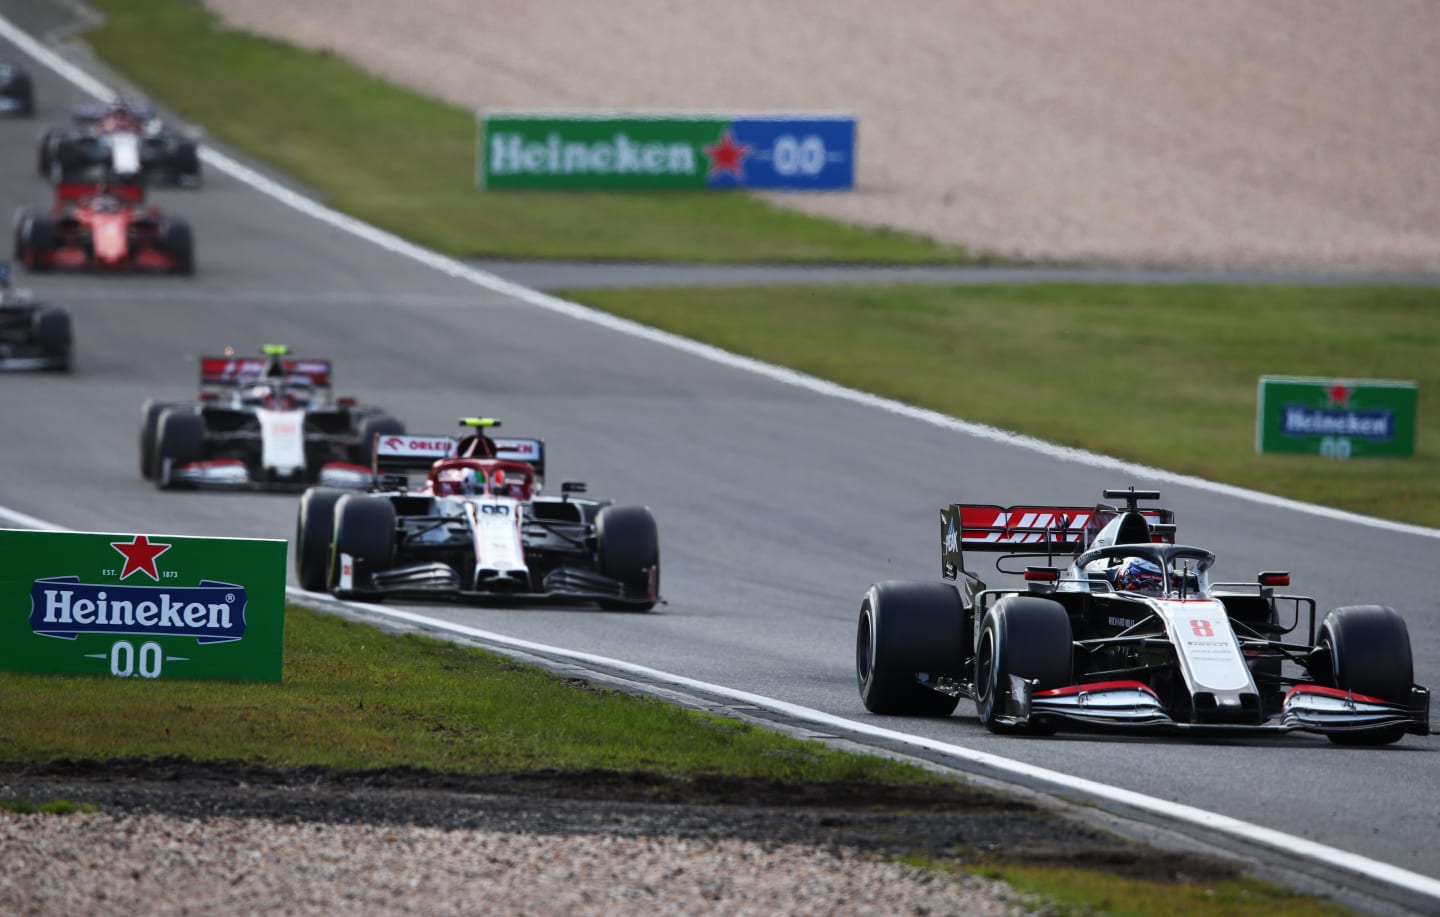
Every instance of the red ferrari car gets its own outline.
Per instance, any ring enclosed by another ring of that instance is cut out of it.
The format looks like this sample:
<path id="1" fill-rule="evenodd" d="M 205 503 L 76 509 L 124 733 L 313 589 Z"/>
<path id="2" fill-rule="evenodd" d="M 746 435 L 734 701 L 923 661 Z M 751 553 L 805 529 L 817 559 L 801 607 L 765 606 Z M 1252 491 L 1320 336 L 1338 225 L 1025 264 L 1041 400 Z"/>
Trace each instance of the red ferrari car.
<path id="1" fill-rule="evenodd" d="M 194 243 L 189 223 L 145 202 L 145 186 L 131 183 L 69 182 L 57 185 L 55 202 L 48 214 L 29 207 L 17 211 L 14 224 L 14 259 L 33 272 L 56 269 L 135 270 L 164 272 L 188 275 L 194 272 Z"/>

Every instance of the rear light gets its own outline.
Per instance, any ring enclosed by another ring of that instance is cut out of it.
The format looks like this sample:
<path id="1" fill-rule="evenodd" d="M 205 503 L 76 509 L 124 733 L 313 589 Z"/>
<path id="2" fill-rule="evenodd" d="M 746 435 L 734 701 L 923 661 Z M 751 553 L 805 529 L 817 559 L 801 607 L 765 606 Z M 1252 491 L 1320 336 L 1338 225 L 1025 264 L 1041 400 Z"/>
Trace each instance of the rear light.
<path id="1" fill-rule="evenodd" d="M 1024 574 L 1024 580 L 1034 582 L 1057 582 L 1059 578 L 1059 569 L 1050 567 L 1026 567 Z"/>
<path id="2" fill-rule="evenodd" d="M 358 403 L 357 397 L 349 396 L 337 398 L 337 402 L 339 406 L 348 408 L 356 406 Z"/>
<path id="3" fill-rule="evenodd" d="M 203 402 L 213 402 L 218 401 L 218 394 L 213 392 L 203 392 L 199 394 L 198 399 Z"/>
<path id="4" fill-rule="evenodd" d="M 1259 584 L 1263 587 L 1285 587 L 1290 585 L 1290 576 L 1289 572 L 1263 572 L 1259 574 Z"/>

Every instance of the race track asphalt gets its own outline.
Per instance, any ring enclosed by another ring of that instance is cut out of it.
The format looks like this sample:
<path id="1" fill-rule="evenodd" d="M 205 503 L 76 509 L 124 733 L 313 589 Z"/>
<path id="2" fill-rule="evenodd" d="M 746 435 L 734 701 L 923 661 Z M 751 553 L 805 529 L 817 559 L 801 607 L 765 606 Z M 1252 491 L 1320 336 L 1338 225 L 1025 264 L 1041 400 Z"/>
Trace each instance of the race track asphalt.
<path id="1" fill-rule="evenodd" d="M 20 283 L 75 313 L 79 370 L 71 376 L 1 375 L 3 433 L 0 505 L 78 530 L 289 538 L 294 526 L 294 495 L 159 493 L 137 474 L 136 433 L 140 405 L 147 397 L 189 397 L 196 384 L 194 356 L 232 346 L 242 354 L 268 342 L 286 342 L 298 354 L 332 357 L 340 391 L 383 404 L 417 432 L 450 432 L 458 415 L 482 413 L 503 417 L 506 433 L 545 437 L 551 453 L 549 481 L 586 479 L 593 494 L 652 506 L 661 526 L 665 606 L 647 615 L 563 608 L 418 606 L 430 615 L 521 638 L 612 657 L 898 729 L 1219 812 L 1440 878 L 1440 766 L 1440 739 L 1411 737 L 1385 749 L 1342 749 L 1311 736 L 1202 740 L 1073 736 L 1031 741 L 991 736 L 968 707 L 944 721 L 881 720 L 864 712 L 854 685 L 853 650 L 857 602 L 872 580 L 935 577 L 938 572 L 936 510 L 945 501 L 1090 504 L 1106 486 L 1158 486 L 1177 515 L 1183 540 L 1217 550 L 1220 578 L 1248 581 L 1260 568 L 1292 570 L 1296 591 L 1317 595 L 1322 608 L 1375 601 L 1399 607 L 1410 622 L 1418 681 L 1440 683 L 1440 602 L 1434 589 L 1438 540 L 1097 468 L 800 389 L 491 293 L 309 219 L 211 170 L 204 190 L 155 194 L 161 204 L 189 218 L 196 232 L 199 267 L 197 277 L 20 276 Z M 13 206 L 45 203 L 48 190 L 33 172 L 33 146 L 38 125 L 58 121 L 78 94 L 36 66 L 41 102 L 37 121 L 0 122 L 0 202 Z M 996 353 L 996 362 L 1029 373 L 1021 355 Z M 936 386 L 966 385 L 962 366 Z"/>

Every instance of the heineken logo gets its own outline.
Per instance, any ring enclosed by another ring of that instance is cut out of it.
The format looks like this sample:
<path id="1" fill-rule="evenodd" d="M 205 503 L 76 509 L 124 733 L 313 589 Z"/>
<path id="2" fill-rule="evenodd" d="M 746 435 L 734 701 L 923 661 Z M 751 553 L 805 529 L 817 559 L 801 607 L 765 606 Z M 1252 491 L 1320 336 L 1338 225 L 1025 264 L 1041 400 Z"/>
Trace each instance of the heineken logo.
<path id="1" fill-rule="evenodd" d="M 694 145 L 685 142 L 637 141 L 621 130 L 605 138 L 586 140 L 565 139 L 557 132 L 551 132 L 542 140 L 531 139 L 520 133 L 497 131 L 489 135 L 488 166 L 491 175 L 691 175 L 697 172 L 696 151 Z"/>
<path id="2" fill-rule="evenodd" d="M 36 635 L 72 640 L 82 634 L 192 637 L 202 644 L 238 641 L 245 636 L 246 589 L 238 585 L 203 580 L 199 586 L 166 588 L 144 585 L 105 585 L 82 583 L 77 575 L 34 580 L 31 589 L 30 629 Z"/>
<path id="3" fill-rule="evenodd" d="M 1281 419 L 1281 432 L 1288 435 L 1356 436 L 1371 440 L 1388 440 L 1393 436 L 1394 424 L 1394 412 L 1389 410 L 1327 410 L 1291 405 L 1284 408 Z"/>

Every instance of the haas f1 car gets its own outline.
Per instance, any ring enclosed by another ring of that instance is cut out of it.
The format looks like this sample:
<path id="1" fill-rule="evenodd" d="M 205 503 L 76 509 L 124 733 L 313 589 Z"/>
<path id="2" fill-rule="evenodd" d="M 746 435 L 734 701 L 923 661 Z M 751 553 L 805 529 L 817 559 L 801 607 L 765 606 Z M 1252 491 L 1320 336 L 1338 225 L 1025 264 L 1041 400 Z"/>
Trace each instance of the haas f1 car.
<path id="1" fill-rule="evenodd" d="M 862 703 L 873 713 L 947 717 L 962 698 L 973 698 L 982 724 L 992 732 L 1046 734 L 1061 728 L 1188 731 L 1251 730 L 1309 730 L 1342 745 L 1380 745 L 1429 732 L 1429 691 L 1415 684 L 1407 625 L 1393 609 L 1375 604 L 1335 608 L 1317 625 L 1315 599 L 1275 591 L 1290 584 L 1288 572 L 1261 572 L 1253 583 L 1219 583 L 1209 577 L 1216 556 L 1206 549 L 1174 543 L 1174 513 L 1137 505 L 1160 494 L 1132 489 L 1104 491 L 1104 499 L 1124 499 L 1124 506 L 1064 507 L 953 504 L 941 510 L 942 575 L 953 583 L 888 581 L 873 585 L 861 604 L 855 656 Z M 965 552 L 998 552 L 997 571 L 1024 576 L 1026 589 L 990 589 L 963 566 Z M 1070 555 L 1068 564 L 1056 565 L 1056 555 Z"/>
<path id="2" fill-rule="evenodd" d="M 364 488 L 372 483 L 372 448 L 377 435 L 404 434 L 404 425 L 375 406 L 361 406 L 352 398 L 335 398 L 331 386 L 332 365 L 328 359 L 292 359 L 283 345 L 264 347 L 265 358 L 202 357 L 199 400 L 192 402 L 147 401 L 142 408 L 139 441 L 141 475 L 161 488 L 192 487 L 292 490 L 319 483 L 335 487 Z"/>
<path id="3" fill-rule="evenodd" d="M 0 262 L 0 370 L 49 370 L 67 372 L 73 368 L 73 340 L 71 318 L 67 310 L 35 301 L 27 290 L 11 291 L 10 286 L 11 267 L 8 263 Z"/>
<path id="4" fill-rule="evenodd" d="M 198 139 L 166 125 L 149 106 L 121 101 L 110 103 L 82 103 L 72 108 L 72 123 L 64 127 L 46 129 L 40 136 L 37 147 L 37 167 L 41 176 L 56 182 L 69 170 L 99 163 L 105 164 L 117 179 L 194 188 L 202 184 Z"/>
<path id="5" fill-rule="evenodd" d="M 656 523 L 648 508 L 584 498 L 585 484 L 563 483 L 560 497 L 540 497 L 544 471 L 544 446 L 542 440 L 489 437 L 483 430 L 499 423 L 487 418 L 468 418 L 461 423 L 477 431 L 465 436 L 381 436 L 375 450 L 376 487 L 367 495 L 316 487 L 303 494 L 298 514 L 294 559 L 301 587 L 314 591 L 329 590 L 338 597 L 377 600 L 389 596 L 477 601 L 594 601 L 604 608 L 650 610 L 659 599 L 659 547 Z M 424 470 L 423 484 L 411 487 L 409 474 Z"/>
<path id="6" fill-rule="evenodd" d="M 146 204 L 144 187 L 137 184 L 115 184 L 104 181 L 67 181 L 57 185 L 55 203 L 48 213 L 30 207 L 17 210 L 14 221 L 14 258 L 32 272 L 61 269 L 165 272 L 186 275 L 194 273 L 194 242 L 189 223 Z"/>

